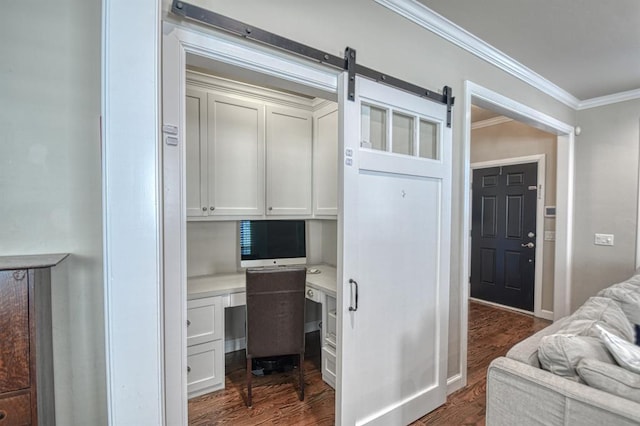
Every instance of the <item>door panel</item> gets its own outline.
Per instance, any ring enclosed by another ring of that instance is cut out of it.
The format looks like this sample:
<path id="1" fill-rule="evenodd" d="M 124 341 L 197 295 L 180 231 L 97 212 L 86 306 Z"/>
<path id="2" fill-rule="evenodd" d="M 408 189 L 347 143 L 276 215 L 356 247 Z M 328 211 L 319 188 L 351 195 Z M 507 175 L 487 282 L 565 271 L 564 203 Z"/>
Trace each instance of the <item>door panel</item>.
<path id="1" fill-rule="evenodd" d="M 537 190 L 537 163 L 529 163 L 509 166 L 480 169 L 475 169 L 473 173 L 471 296 L 480 299 L 530 311 L 534 309 L 535 257 L 535 248 L 525 246 L 535 242 Z"/>
<path id="2" fill-rule="evenodd" d="M 451 130 L 445 126 L 446 107 L 370 81 L 356 78 L 356 102 L 343 99 L 340 115 L 341 141 L 341 214 L 339 218 L 339 261 L 338 324 L 341 340 L 338 346 L 337 423 L 346 425 L 359 424 L 407 424 L 443 404 L 446 397 L 446 365 L 448 341 L 448 297 L 449 287 Z M 422 127 L 433 134 L 428 142 L 419 136 Z M 422 158 L 420 146 L 428 146 L 427 156 L 436 158 Z M 341 90 L 345 95 L 346 76 Z"/>

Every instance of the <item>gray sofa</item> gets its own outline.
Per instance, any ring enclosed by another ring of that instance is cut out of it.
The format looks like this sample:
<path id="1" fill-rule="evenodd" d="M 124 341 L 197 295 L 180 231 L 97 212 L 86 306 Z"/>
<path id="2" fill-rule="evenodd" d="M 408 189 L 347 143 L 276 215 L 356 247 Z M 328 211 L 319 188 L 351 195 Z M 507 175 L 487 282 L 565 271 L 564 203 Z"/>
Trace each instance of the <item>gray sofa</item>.
<path id="1" fill-rule="evenodd" d="M 640 324 L 640 275 L 635 275 L 628 280 L 601 291 L 597 297 L 592 298 L 573 314 L 556 322 L 514 346 L 505 357 L 496 358 L 490 365 L 487 374 L 487 387 L 486 424 L 491 426 L 514 425 L 640 425 L 640 376 L 621 368 L 600 343 L 595 329 L 591 325 L 598 323 L 628 340 L 633 340 L 633 324 Z M 621 391 L 619 387 L 612 391 L 602 390 L 610 385 L 597 387 L 587 385 L 577 373 L 591 362 L 611 370 L 615 385 L 619 374 L 625 375 L 626 385 Z M 585 357 L 575 353 L 575 346 L 569 349 L 557 347 L 557 340 L 580 339 L 593 347 Z M 555 350 L 570 358 L 573 365 L 557 367 L 553 365 L 554 360 L 548 349 L 550 345 Z M 620 318 L 621 311 L 628 321 L 628 328 Z M 591 357 L 600 357 L 600 360 L 592 361 Z"/>

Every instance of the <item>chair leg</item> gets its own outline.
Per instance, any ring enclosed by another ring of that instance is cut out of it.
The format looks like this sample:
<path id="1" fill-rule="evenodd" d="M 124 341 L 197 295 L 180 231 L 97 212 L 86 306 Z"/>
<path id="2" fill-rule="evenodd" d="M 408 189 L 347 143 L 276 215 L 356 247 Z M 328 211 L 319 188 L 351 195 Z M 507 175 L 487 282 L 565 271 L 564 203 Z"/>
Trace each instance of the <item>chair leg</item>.
<path id="1" fill-rule="evenodd" d="M 247 407 L 252 407 L 252 370 L 251 372 L 252 365 L 252 361 L 251 357 L 247 357 L 247 368 L 246 366 L 247 374 Z"/>
<path id="2" fill-rule="evenodd" d="M 304 400 L 304 385 L 305 387 L 304 378 L 304 353 L 300 353 L 299 358 L 299 381 L 300 391 L 299 400 L 302 401 Z"/>

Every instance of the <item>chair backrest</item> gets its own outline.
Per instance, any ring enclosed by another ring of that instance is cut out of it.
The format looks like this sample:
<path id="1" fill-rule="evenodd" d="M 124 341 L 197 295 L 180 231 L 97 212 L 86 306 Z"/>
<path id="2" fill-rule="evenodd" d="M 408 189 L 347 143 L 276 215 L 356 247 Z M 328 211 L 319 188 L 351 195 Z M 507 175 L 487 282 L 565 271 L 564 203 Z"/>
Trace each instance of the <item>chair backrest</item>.
<path id="1" fill-rule="evenodd" d="M 304 334 L 306 269 L 302 267 L 280 267 L 269 269 L 246 269 L 246 290 L 247 330 L 246 337 L 247 357 L 263 357 L 296 354 L 304 353 L 305 338 Z"/>

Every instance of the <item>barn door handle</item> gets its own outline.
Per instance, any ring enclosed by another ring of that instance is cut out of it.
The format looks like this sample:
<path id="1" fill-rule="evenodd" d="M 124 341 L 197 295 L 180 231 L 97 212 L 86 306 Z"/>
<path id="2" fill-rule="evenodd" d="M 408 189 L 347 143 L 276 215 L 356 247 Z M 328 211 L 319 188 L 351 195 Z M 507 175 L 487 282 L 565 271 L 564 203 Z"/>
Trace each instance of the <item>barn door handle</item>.
<path id="1" fill-rule="evenodd" d="M 355 285 L 355 308 L 352 303 L 350 307 L 349 305 L 349 311 L 355 312 L 358 308 L 358 284 L 355 280 L 351 279 L 349 279 L 349 282 L 352 286 Z M 353 292 L 350 293 L 353 295 Z"/>
<path id="2" fill-rule="evenodd" d="M 534 243 L 532 242 L 530 242 L 526 244 L 521 244 L 521 247 L 526 248 L 530 248 L 530 249 L 535 247 Z"/>

